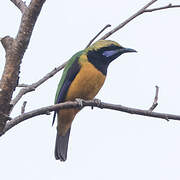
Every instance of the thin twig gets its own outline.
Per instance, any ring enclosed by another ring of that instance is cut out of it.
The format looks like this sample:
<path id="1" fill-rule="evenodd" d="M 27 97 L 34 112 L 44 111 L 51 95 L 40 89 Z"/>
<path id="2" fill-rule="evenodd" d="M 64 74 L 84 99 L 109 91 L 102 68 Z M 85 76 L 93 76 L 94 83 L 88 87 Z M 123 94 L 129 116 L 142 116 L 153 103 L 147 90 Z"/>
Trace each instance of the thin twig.
<path id="1" fill-rule="evenodd" d="M 19 8 L 22 13 L 23 14 L 28 8 L 25 3 L 26 2 L 24 2 L 21 0 L 9 0 L 12 2 Z"/>
<path id="2" fill-rule="evenodd" d="M 155 86 L 156 90 L 153 104 L 152 105 L 149 109 L 150 113 L 151 112 L 156 108 L 158 104 L 158 100 L 159 88 L 158 86 Z"/>
<path id="3" fill-rule="evenodd" d="M 105 39 L 107 38 L 114 33 L 122 28 L 131 21 L 135 18 L 142 14 L 147 12 L 151 12 L 161 10 L 172 8 L 179 8 L 180 6 L 180 5 L 175 5 L 169 4 L 165 6 L 159 7 L 160 8 L 146 9 L 149 7 L 153 4 L 159 0 L 153 0 L 151 1 L 138 11 L 133 15 L 120 24 L 116 27 L 104 35 L 101 39 Z"/>
<path id="4" fill-rule="evenodd" d="M 27 101 L 24 101 L 22 106 L 21 109 L 21 114 L 24 114 L 26 105 L 27 103 Z"/>
<path id="5" fill-rule="evenodd" d="M 92 107 L 97 107 L 103 109 L 109 109 L 123 112 L 133 114 L 151 117 L 159 118 L 167 120 L 173 119 L 171 120 L 176 120 L 180 121 L 180 115 L 167 114 L 165 113 L 151 112 L 148 110 L 144 110 L 133 108 L 128 107 L 120 105 L 116 105 L 103 102 L 100 103 L 96 101 L 92 100 L 87 100 L 89 101 L 82 100 L 82 103 L 76 102 L 78 101 L 71 102 L 71 101 L 58 104 L 50 106 L 40 108 L 23 114 L 16 117 L 7 123 L 4 129 L 4 130 L 3 134 L 16 125 L 26 120 L 36 116 L 49 114 L 50 112 L 61 109 L 76 108 L 80 108 L 88 106 Z"/>
<path id="6" fill-rule="evenodd" d="M 64 68 L 67 62 L 66 62 L 64 63 L 58 67 L 53 69 L 52 71 L 47 74 L 42 78 L 36 82 L 30 85 L 26 86 L 20 90 L 16 97 L 11 101 L 11 106 L 12 104 L 11 112 L 13 108 L 22 97 L 24 95 L 29 92 L 33 91 L 39 86 L 45 82 L 50 78 L 53 76 L 62 69 Z"/>
<path id="7" fill-rule="evenodd" d="M 93 43 L 91 42 L 95 42 L 94 41 L 103 31 L 109 27 L 111 27 L 111 25 L 109 24 L 105 26 L 94 38 L 90 41 L 86 47 L 87 48 Z"/>
<path id="8" fill-rule="evenodd" d="M 151 1 L 142 8 L 139 10 L 134 14 L 127 19 L 112 30 L 105 34 L 101 39 L 106 39 L 107 38 L 114 33 L 123 27 L 135 18 L 140 15 L 143 14 L 145 9 L 146 9 L 157 1 L 159 0 L 153 0 Z"/>
<path id="9" fill-rule="evenodd" d="M 30 85 L 26 84 L 22 83 L 23 84 L 18 84 L 17 88 L 18 87 L 28 87 Z"/>
<path id="10" fill-rule="evenodd" d="M 171 4 L 157 8 L 149 9 L 147 9 L 143 12 L 150 12 L 162 10 L 172 8 L 179 8 L 180 6 L 180 5 L 174 5 Z"/>

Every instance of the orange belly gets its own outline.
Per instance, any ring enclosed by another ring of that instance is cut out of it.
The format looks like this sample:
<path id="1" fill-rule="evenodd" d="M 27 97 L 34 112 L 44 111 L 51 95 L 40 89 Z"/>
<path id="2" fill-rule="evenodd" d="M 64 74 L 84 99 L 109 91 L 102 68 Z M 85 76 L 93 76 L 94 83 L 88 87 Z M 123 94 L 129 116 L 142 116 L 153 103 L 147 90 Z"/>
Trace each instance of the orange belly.
<path id="1" fill-rule="evenodd" d="M 89 99 L 93 99 L 99 91 L 101 88 L 105 80 L 105 76 L 99 71 L 90 63 L 88 62 L 84 62 L 83 64 L 82 62 L 82 67 L 79 72 L 70 86 L 65 99 L 66 101 L 69 100 L 73 100 L 76 98 Z"/>
<path id="2" fill-rule="evenodd" d="M 84 62 L 80 65 L 82 66 L 79 72 L 71 84 L 68 91 L 66 96 L 65 101 L 72 101 L 76 99 L 77 98 L 81 98 L 87 100 L 93 99 L 99 91 L 104 83 L 105 79 L 105 76 L 92 65 L 92 64 L 88 62 Z M 64 135 L 70 127 L 73 120 L 75 116 L 79 110 L 75 109 L 63 109 L 65 110 L 60 110 L 58 114 L 58 130 L 61 135 Z"/>

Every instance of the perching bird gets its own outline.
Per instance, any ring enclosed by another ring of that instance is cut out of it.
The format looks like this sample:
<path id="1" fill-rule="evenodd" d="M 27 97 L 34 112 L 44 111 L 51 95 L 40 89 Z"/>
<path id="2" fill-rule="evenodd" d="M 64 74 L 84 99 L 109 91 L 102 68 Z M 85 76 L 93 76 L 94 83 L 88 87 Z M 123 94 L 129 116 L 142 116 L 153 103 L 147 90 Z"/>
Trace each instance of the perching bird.
<path id="1" fill-rule="evenodd" d="M 107 71 L 109 64 L 123 53 L 132 52 L 137 52 L 134 50 L 129 48 L 125 48 L 120 45 L 116 42 L 108 40 L 100 40 L 95 43 L 89 47 L 77 53 L 70 59 L 65 67 L 64 71 L 58 86 L 55 99 L 55 104 L 67 101 L 73 101 L 77 98 L 88 100 L 92 100 L 96 95 L 99 91 L 104 83 L 106 77 Z M 53 120 L 54 123 L 56 112 L 58 115 L 57 132 L 55 150 L 55 158 L 58 160 L 65 161 L 67 157 L 68 144 L 71 126 L 72 122 L 76 115 L 79 111 L 79 109 L 64 109 L 62 110 L 56 111 Z"/>

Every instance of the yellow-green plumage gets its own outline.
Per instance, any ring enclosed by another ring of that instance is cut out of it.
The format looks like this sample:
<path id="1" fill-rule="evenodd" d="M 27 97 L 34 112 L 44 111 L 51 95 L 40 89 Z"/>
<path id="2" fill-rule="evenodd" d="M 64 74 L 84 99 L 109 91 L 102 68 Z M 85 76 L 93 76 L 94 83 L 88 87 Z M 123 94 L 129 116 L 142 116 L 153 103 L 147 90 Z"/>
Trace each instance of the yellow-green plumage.
<path id="1" fill-rule="evenodd" d="M 101 88 L 104 83 L 106 75 L 107 70 L 109 63 L 125 52 L 135 52 L 135 50 L 124 48 L 117 43 L 113 41 L 107 40 L 100 40 L 93 44 L 93 45 L 86 49 L 77 53 L 69 61 L 69 62 L 65 68 L 63 75 L 58 87 L 56 95 L 55 103 L 58 103 L 66 101 L 73 101 L 78 98 L 89 100 L 94 98 Z M 66 160 L 68 144 L 69 137 L 71 125 L 73 120 L 75 116 L 79 111 L 78 109 L 66 109 L 57 111 L 58 117 L 57 137 L 56 140 L 55 155 L 56 159 L 60 159 L 62 161 Z"/>

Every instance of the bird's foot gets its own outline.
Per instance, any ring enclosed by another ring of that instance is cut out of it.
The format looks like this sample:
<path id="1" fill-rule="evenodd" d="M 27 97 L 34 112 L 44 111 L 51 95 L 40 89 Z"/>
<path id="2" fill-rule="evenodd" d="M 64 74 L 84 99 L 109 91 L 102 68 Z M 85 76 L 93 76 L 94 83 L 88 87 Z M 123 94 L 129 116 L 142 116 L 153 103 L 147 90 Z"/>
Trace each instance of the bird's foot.
<path id="1" fill-rule="evenodd" d="M 80 108 L 83 108 L 83 99 L 77 98 L 74 100 L 79 104 Z"/>
<path id="2" fill-rule="evenodd" d="M 99 99 L 93 99 L 94 103 L 96 103 L 97 107 L 101 108 L 101 100 Z M 93 106 L 91 106 L 91 109 L 93 109 Z"/>

